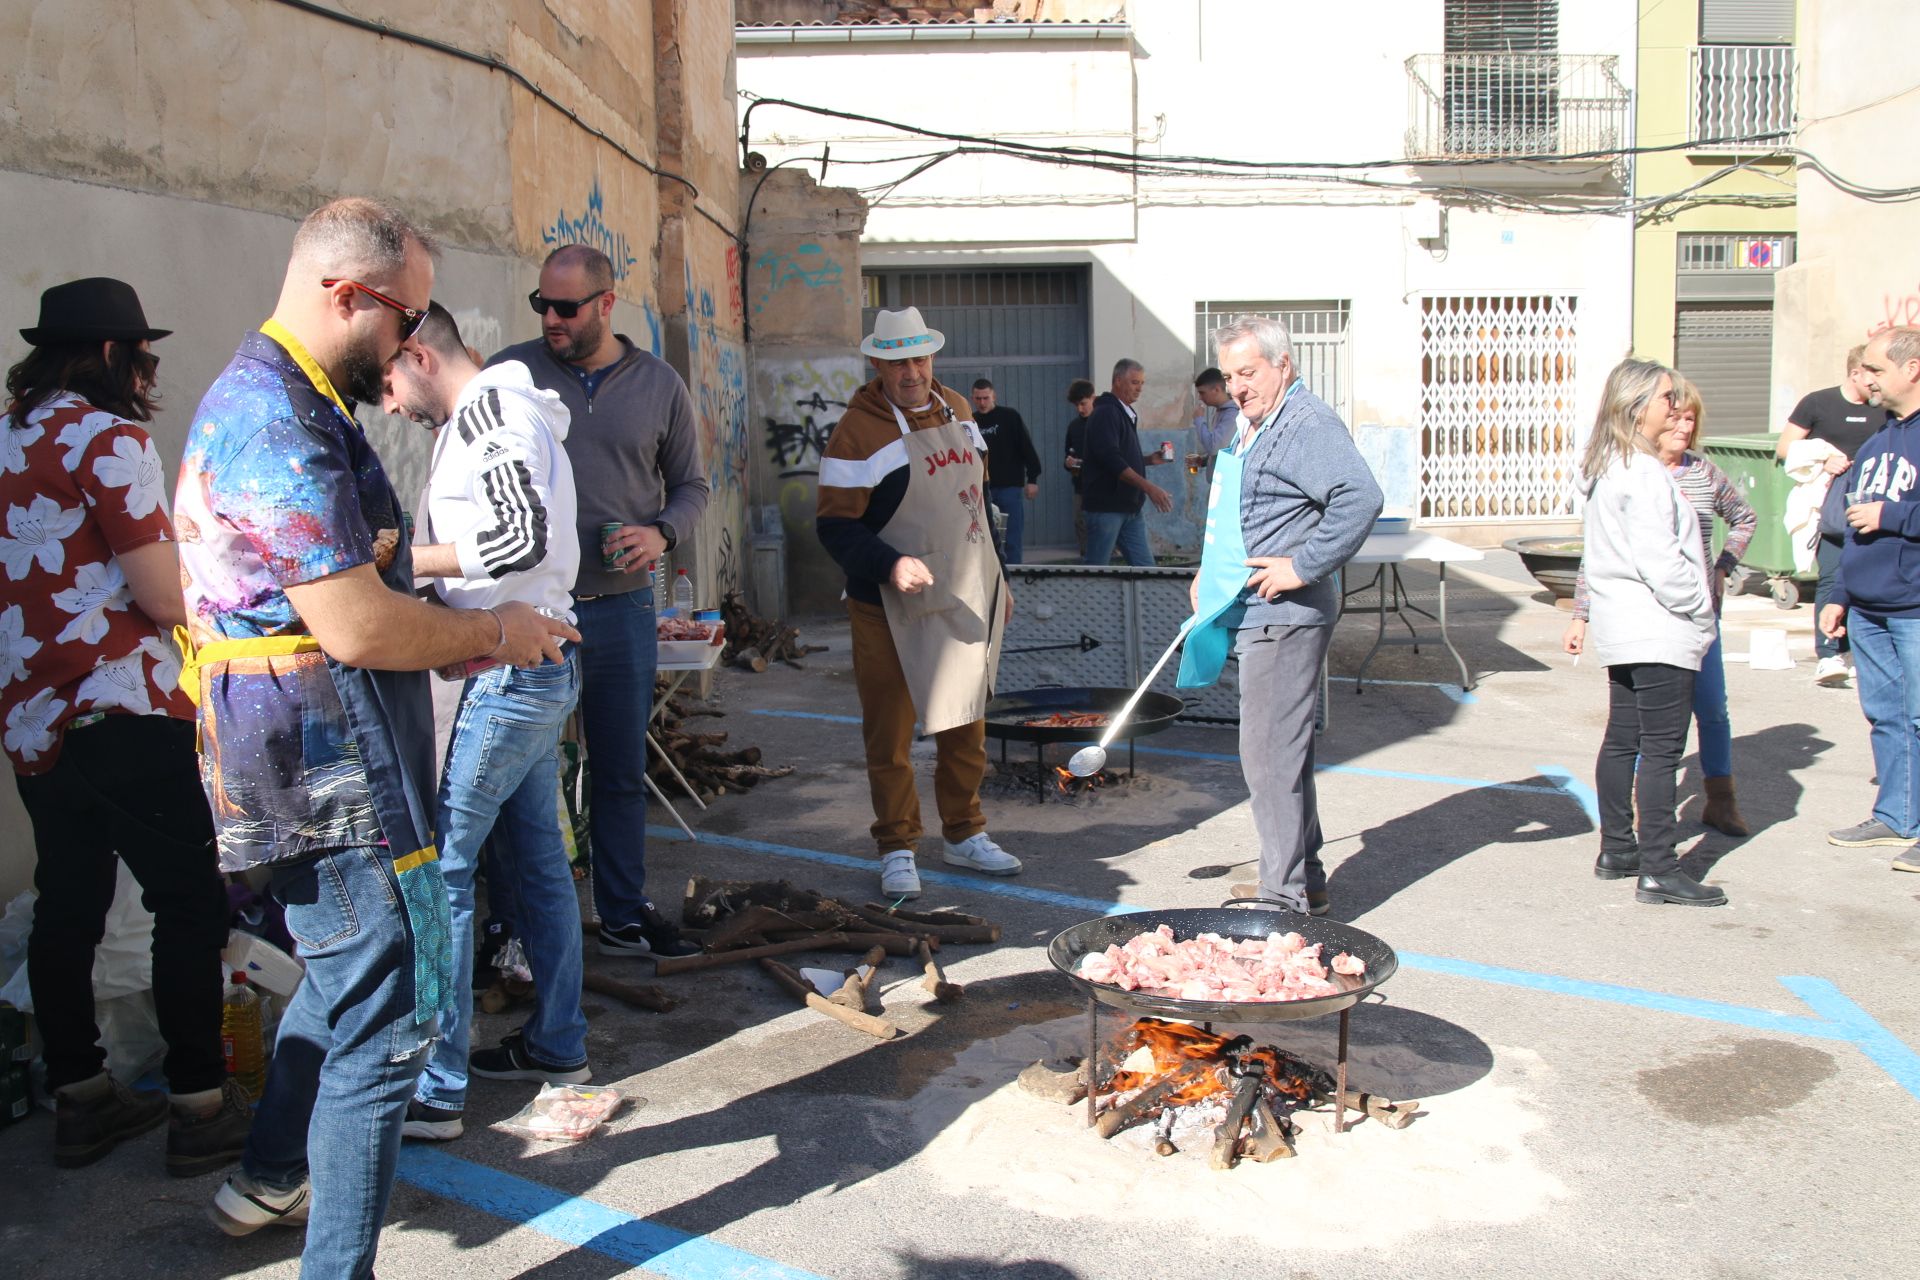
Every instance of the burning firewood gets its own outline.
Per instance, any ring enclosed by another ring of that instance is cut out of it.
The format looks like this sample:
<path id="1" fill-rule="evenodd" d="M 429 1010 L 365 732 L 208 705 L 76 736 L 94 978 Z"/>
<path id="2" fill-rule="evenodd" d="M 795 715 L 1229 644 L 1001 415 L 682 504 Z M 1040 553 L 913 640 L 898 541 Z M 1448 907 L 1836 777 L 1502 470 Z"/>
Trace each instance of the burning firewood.
<path id="1" fill-rule="evenodd" d="M 799 643 L 797 628 L 759 618 L 748 611 L 739 593 L 734 590 L 723 599 L 721 610 L 726 629 L 724 660 L 740 669 L 762 674 L 771 662 L 780 660 L 799 670 L 799 659 L 813 653 L 826 651 L 826 646 Z"/>

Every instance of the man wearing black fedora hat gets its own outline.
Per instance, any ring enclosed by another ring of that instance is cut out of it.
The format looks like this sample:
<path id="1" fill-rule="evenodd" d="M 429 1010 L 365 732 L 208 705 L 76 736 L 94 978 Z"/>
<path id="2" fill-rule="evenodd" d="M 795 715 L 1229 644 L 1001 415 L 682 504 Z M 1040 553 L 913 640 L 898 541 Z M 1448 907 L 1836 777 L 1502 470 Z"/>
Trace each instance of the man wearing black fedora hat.
<path id="1" fill-rule="evenodd" d="M 54 1159 L 62 1168 L 91 1164 L 125 1139 L 168 1122 L 166 1168 L 179 1176 L 210 1171 L 238 1157 L 251 1119 L 247 1098 L 227 1076 L 221 1047 L 220 954 L 226 939 L 226 898 L 216 867 L 211 819 L 197 776 L 190 704 L 177 688 L 178 655 L 166 636 L 185 617 L 159 456 L 139 423 L 152 417 L 156 360 L 147 346 L 169 332 L 149 325 L 133 288 L 103 276 L 55 285 L 42 295 L 39 324 L 21 332 L 34 348 L 7 373 L 7 415 L 0 419 L 0 510 L 11 512 L 0 550 L 0 709 L 6 752 L 35 832 L 37 901 L 28 946 L 28 978 L 56 1109 Z M 132 1090 L 108 1074 L 94 1014 L 93 967 L 116 884 L 116 860 L 127 866 L 154 915 L 152 976 L 169 1096 Z"/>

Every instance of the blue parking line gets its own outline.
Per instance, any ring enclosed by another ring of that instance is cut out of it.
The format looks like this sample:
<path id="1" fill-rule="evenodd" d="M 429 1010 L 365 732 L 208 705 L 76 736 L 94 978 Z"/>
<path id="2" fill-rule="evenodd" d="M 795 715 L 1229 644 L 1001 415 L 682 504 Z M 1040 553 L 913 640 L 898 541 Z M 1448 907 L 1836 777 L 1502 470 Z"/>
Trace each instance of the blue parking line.
<path id="1" fill-rule="evenodd" d="M 638 1217 L 424 1145 L 410 1143 L 402 1148 L 397 1171 L 399 1179 L 420 1189 L 519 1224 L 555 1240 L 673 1280 L 824 1280 L 818 1275 Z"/>
<path id="2" fill-rule="evenodd" d="M 1459 777 L 1340 764 L 1316 765 L 1316 773 L 1330 773 L 1449 786 L 1467 789 L 1490 789 L 1533 794 L 1568 796 L 1587 807 L 1590 815 L 1597 824 L 1597 808 L 1582 797 L 1571 772 L 1557 767 L 1536 769 L 1542 776 L 1566 778 L 1569 782 L 1558 785 L 1541 785 Z M 1134 750 L 1143 755 L 1190 759 L 1239 764 L 1239 753 L 1211 752 L 1186 749 L 1139 745 Z M 861 723 L 858 717 L 789 710 L 753 710 L 750 714 L 854 724 Z M 1092 745 L 1091 741 L 1064 745 Z"/>
<path id="3" fill-rule="evenodd" d="M 1814 1018 L 1612 984 L 1600 983 L 1411 952 L 1397 953 L 1404 968 L 1751 1028 L 1853 1044 L 1911 1095 L 1920 1100 L 1920 1056 L 1823 978 L 1781 977 L 1780 982 L 1814 1011 Z M 1101 915 L 1125 914 L 1149 908 L 1037 889 L 978 877 L 923 871 L 922 880 L 975 892 L 1085 910 Z M 874 860 L 724 835 L 703 835 L 701 841 L 872 873 Z M 648 826 L 650 838 L 673 840 L 685 839 L 676 828 Z"/>
<path id="4" fill-rule="evenodd" d="M 1535 773 L 1557 780 L 1558 788 L 1574 798 L 1582 806 L 1590 821 L 1597 827 L 1601 824 L 1597 801 L 1597 794 L 1592 786 L 1582 781 L 1570 770 L 1555 765 L 1535 765 Z"/>

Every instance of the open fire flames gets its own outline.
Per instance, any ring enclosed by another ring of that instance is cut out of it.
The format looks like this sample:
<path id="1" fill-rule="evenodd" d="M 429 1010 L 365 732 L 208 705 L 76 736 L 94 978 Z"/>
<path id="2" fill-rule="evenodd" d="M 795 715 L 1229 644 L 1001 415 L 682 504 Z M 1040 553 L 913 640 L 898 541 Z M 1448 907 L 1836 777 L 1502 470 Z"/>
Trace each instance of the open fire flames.
<path id="1" fill-rule="evenodd" d="M 1079 803 L 1090 803 L 1101 792 L 1129 782 L 1129 776 L 1104 768 L 1086 778 L 1075 777 L 1067 769 L 1055 765 L 1015 761 L 995 764 L 990 783 L 992 794 L 1010 796 L 1025 794 L 1041 802 L 1063 799 Z"/>
<path id="2" fill-rule="evenodd" d="M 1190 1023 L 1142 1017 L 1127 1030 L 1120 1065 L 1098 1089 L 1103 1106 L 1094 1122 L 1098 1133 L 1108 1139 L 1137 1124 L 1155 1122 L 1154 1151 L 1165 1156 L 1178 1151 L 1174 1138 L 1212 1129 L 1211 1164 L 1215 1169 L 1229 1169 L 1242 1157 L 1262 1163 L 1294 1156 L 1295 1113 L 1335 1099 L 1339 1087 L 1326 1070 L 1271 1045 L 1255 1045 L 1249 1035 L 1226 1037 Z M 1418 1110 L 1418 1102 L 1397 1103 L 1349 1090 L 1345 1104 L 1392 1129 L 1404 1128 Z"/>

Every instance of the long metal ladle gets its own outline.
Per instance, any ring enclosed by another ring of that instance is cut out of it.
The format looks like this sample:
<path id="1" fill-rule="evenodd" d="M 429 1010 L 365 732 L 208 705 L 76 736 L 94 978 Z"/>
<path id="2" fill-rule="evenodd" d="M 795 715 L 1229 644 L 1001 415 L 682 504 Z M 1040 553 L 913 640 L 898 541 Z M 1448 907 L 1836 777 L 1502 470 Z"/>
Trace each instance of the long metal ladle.
<path id="1" fill-rule="evenodd" d="M 1113 717 L 1096 745 L 1085 747 L 1074 753 L 1068 763 L 1068 772 L 1075 777 L 1090 777 L 1102 769 L 1107 761 L 1107 750 L 1147 689 L 1155 680 L 1175 650 L 1185 637 L 1193 622 L 1191 615 L 1181 626 L 1177 634 L 1117 715 Z"/>

